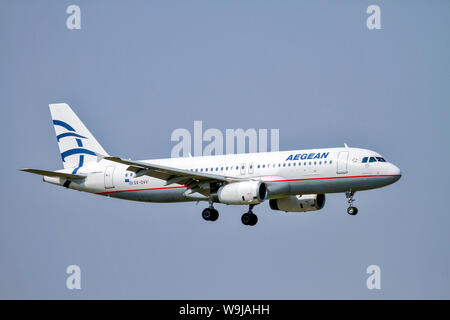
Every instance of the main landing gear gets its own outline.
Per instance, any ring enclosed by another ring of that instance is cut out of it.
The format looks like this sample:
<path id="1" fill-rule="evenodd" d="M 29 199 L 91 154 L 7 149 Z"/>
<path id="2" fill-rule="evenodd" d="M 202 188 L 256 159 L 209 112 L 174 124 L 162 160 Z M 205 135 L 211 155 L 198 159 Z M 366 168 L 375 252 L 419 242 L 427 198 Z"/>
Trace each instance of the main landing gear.
<path id="1" fill-rule="evenodd" d="M 249 210 L 248 212 L 243 214 L 241 218 L 241 222 L 245 225 L 254 226 L 258 222 L 258 218 L 257 217 L 252 211 L 254 205 L 249 205 Z"/>
<path id="2" fill-rule="evenodd" d="M 213 207 L 213 202 L 210 202 L 210 203 L 209 207 L 204 209 L 202 212 L 202 216 L 204 220 L 209 221 L 215 221 L 217 220 L 219 216 L 219 212 Z"/>
<path id="3" fill-rule="evenodd" d="M 249 211 L 243 214 L 241 218 L 242 223 L 245 225 L 252 226 L 256 225 L 258 221 L 258 217 L 252 212 L 254 205 L 249 205 Z M 215 221 L 217 220 L 219 216 L 219 212 L 213 207 L 213 203 L 211 201 L 209 207 L 204 209 L 202 212 L 202 216 L 204 220 L 209 221 Z"/>
<path id="4" fill-rule="evenodd" d="M 352 205 L 355 200 L 353 199 L 354 193 L 355 192 L 350 191 L 348 192 L 346 192 L 345 195 L 346 195 L 349 206 L 347 210 L 347 213 L 350 215 L 355 215 L 358 213 L 358 209 Z"/>

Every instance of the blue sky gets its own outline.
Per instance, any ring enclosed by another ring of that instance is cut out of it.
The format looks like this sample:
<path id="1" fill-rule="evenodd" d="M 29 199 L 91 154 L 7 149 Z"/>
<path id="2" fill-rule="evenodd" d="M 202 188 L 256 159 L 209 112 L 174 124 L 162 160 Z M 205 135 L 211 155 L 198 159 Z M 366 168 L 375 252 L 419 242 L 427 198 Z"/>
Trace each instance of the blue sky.
<path id="1" fill-rule="evenodd" d="M 26 1 L 1 1 L 0 6 L 0 86 L 3 181 L 1 185 L 0 246 L 0 298 L 56 298 L 241 299 L 450 298 L 449 210 L 445 201 L 450 182 L 446 161 L 449 157 L 450 3 L 446 1 L 177 1 Z M 355 194 L 360 212 L 355 218 L 346 214 L 346 200 L 343 194 L 328 195 L 325 209 L 313 214 L 279 214 L 263 204 L 255 208 L 260 223 L 251 229 L 239 222 L 245 207 L 217 205 L 222 215 L 216 223 L 205 223 L 200 216 L 205 204 L 148 204 L 105 198 L 44 184 L 39 177 L 19 172 L 17 168 L 28 167 L 56 170 L 62 167 L 47 104 L 57 102 L 68 102 L 109 154 L 140 159 L 170 157 L 170 135 L 175 128 L 192 129 L 194 120 L 202 120 L 204 128 L 280 128 L 280 150 L 350 145 L 375 150 L 402 169 L 403 178 L 391 187 Z M 65 286 L 67 265 L 78 264 L 82 271 L 82 290 L 68 291 Z M 380 265 L 382 290 L 366 289 L 366 267 L 373 264 Z M 81 7 L 81 30 L 66 29 L 66 8 L 73 3 Z M 368 30 L 366 8 L 371 4 L 380 5 L 382 30 Z"/>

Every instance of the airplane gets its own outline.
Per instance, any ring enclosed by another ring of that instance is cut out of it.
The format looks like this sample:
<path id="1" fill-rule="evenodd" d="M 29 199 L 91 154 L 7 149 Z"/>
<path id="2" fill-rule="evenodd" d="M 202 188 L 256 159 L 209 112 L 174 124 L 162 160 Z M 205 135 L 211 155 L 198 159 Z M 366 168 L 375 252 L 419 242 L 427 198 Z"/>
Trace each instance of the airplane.
<path id="1" fill-rule="evenodd" d="M 216 221 L 220 214 L 214 207 L 215 202 L 230 205 L 247 205 L 249 210 L 241 216 L 241 221 L 244 225 L 255 226 L 259 219 L 253 212 L 253 207 L 268 201 L 270 209 L 285 212 L 310 212 L 322 209 L 325 204 L 325 193 L 345 193 L 348 204 L 347 214 L 356 216 L 358 209 L 353 205 L 355 192 L 383 187 L 398 181 L 402 175 L 399 168 L 386 160 L 378 153 L 367 149 L 344 147 L 285 151 L 174 158 L 135 161 L 108 154 L 74 112 L 67 103 L 49 104 L 49 106 L 64 169 L 52 171 L 35 169 L 21 169 L 19 170 L 43 176 L 43 181 L 67 188 L 120 199 L 149 202 L 195 202 L 204 201 L 210 204 L 202 212 L 203 219 L 207 221 Z"/>

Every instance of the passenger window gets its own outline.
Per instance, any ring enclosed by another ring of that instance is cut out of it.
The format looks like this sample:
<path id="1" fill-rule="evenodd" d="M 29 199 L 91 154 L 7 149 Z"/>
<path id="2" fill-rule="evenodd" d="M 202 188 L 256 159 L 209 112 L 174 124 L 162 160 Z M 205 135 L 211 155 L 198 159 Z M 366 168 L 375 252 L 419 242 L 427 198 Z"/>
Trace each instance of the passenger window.
<path id="1" fill-rule="evenodd" d="M 367 163 L 368 159 L 368 157 L 364 157 L 362 160 L 362 163 Z"/>
<path id="2" fill-rule="evenodd" d="M 283 163 L 283 167 L 287 166 L 286 165 L 286 163 Z"/>
<path id="3" fill-rule="evenodd" d="M 374 157 L 370 157 L 369 160 L 369 162 L 376 162 L 376 159 Z"/>

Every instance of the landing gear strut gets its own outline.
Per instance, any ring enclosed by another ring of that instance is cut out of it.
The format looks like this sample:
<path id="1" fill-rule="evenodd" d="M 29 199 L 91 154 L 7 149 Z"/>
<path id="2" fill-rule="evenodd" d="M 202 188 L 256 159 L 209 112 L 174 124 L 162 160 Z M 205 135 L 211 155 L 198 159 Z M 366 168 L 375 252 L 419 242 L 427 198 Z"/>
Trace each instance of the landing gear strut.
<path id="1" fill-rule="evenodd" d="M 347 210 L 347 213 L 350 215 L 355 215 L 358 213 L 358 209 L 352 205 L 355 200 L 353 199 L 354 193 L 355 192 L 350 191 L 348 192 L 346 192 L 345 195 L 346 195 L 349 206 Z"/>
<path id="2" fill-rule="evenodd" d="M 252 211 L 254 205 L 249 205 L 249 210 L 248 212 L 243 214 L 241 218 L 241 222 L 245 225 L 254 226 L 258 222 L 258 218 L 257 217 Z"/>
<path id="3" fill-rule="evenodd" d="M 211 200 L 210 203 L 209 207 L 204 209 L 202 212 L 202 216 L 204 220 L 209 221 L 215 221 L 217 220 L 219 216 L 219 212 L 213 207 L 213 203 Z"/>

